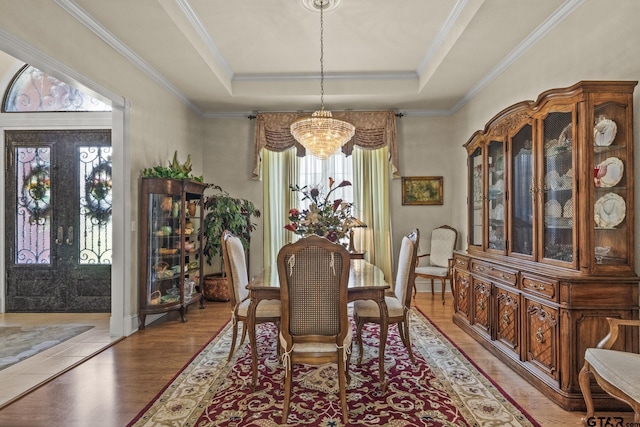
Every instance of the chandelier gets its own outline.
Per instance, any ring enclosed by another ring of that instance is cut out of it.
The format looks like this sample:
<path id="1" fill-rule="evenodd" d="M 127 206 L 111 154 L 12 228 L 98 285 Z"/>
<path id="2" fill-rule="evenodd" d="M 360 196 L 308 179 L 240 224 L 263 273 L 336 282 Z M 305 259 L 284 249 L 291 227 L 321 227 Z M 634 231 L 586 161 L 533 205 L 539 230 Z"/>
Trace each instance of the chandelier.
<path id="1" fill-rule="evenodd" d="M 329 0 L 314 0 L 314 6 L 319 7 L 320 11 L 320 60 L 321 82 L 321 107 L 319 111 L 315 111 L 311 116 L 297 120 L 291 124 L 290 129 L 292 136 L 316 157 L 323 160 L 328 158 L 338 149 L 347 143 L 355 135 L 355 127 L 350 123 L 332 118 L 332 112 L 324 109 L 324 75 L 323 58 L 324 54 L 323 37 L 323 11 L 331 1 Z"/>

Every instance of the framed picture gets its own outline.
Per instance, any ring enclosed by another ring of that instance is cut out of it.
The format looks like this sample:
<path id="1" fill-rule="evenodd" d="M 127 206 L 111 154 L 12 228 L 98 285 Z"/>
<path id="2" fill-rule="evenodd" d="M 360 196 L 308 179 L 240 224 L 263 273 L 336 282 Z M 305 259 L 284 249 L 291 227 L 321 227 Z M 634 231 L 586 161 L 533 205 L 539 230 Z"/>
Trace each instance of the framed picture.
<path id="1" fill-rule="evenodd" d="M 428 176 L 426 177 L 402 177 L 402 205 L 443 205 L 443 176 Z"/>

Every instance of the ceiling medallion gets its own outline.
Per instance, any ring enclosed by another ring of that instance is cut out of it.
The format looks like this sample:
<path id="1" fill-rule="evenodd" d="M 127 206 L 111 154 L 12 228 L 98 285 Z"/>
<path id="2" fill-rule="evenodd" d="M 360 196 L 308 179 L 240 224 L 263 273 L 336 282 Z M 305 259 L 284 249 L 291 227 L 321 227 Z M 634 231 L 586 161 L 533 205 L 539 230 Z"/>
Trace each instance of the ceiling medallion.
<path id="1" fill-rule="evenodd" d="M 322 8 L 324 13 L 330 12 L 336 9 L 340 4 L 342 0 L 302 0 L 302 3 L 305 8 L 312 11 L 319 12 Z"/>

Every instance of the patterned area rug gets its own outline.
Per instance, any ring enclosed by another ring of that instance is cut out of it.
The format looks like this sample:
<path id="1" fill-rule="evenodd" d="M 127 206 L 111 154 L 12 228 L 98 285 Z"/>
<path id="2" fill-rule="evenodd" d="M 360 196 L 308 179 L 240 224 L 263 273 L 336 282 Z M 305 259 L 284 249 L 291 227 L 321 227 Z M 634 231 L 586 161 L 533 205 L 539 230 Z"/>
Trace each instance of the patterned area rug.
<path id="1" fill-rule="evenodd" d="M 65 341 L 94 327 L 93 326 L 81 325 L 48 325 L 35 327 L 4 326 L 0 327 L 0 370 L 8 367 Z"/>
<path id="2" fill-rule="evenodd" d="M 378 326 L 365 326 L 363 363 L 357 367 L 357 345 L 352 353 L 350 368 L 352 380 L 348 386 L 349 426 L 540 426 L 536 422 L 489 380 L 441 333 L 419 312 L 411 310 L 411 329 L 416 365 L 412 364 L 394 326 L 390 326 L 385 358 L 385 366 L 388 389 L 385 395 L 380 394 L 377 372 Z M 230 362 L 226 361 L 231 338 L 230 325 L 226 326 L 128 426 L 281 426 L 283 396 L 282 371 L 275 349 L 277 329 L 268 323 L 258 328 L 259 382 L 255 392 L 251 393 L 250 349 L 246 343 L 236 353 Z M 333 366 L 311 367 L 296 365 L 288 425 L 305 426 L 342 426 L 337 388 L 336 370 Z"/>

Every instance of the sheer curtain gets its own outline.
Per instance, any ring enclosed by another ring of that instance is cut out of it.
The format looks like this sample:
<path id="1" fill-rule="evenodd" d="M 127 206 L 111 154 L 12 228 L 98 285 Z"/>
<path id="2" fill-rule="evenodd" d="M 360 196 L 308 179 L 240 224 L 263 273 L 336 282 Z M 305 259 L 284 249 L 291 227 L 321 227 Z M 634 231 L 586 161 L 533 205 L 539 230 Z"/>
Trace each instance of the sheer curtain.
<path id="1" fill-rule="evenodd" d="M 261 174 L 263 182 L 264 238 L 264 266 L 274 265 L 279 249 L 285 244 L 295 239 L 296 235 L 284 229 L 284 225 L 289 221 L 287 215 L 290 208 L 299 206 L 299 195 L 288 188 L 290 184 L 307 185 L 323 185 L 323 191 L 328 191 L 328 177 L 332 177 L 339 183 L 351 173 L 353 186 L 338 189 L 335 196 L 354 201 L 353 215 L 367 224 L 367 228 L 357 229 L 355 233 L 355 245 L 361 251 L 365 251 L 365 259 L 377 266 L 383 271 L 388 282 L 392 282 L 392 264 L 391 233 L 389 207 L 389 178 L 390 174 L 389 153 L 386 147 L 373 150 L 366 150 L 355 147 L 352 156 L 346 157 L 341 154 L 336 154 L 326 161 L 317 162 L 308 157 L 297 157 L 295 149 L 277 152 L 262 149 L 261 160 Z M 339 190 L 345 190 L 344 194 L 338 194 Z"/>

